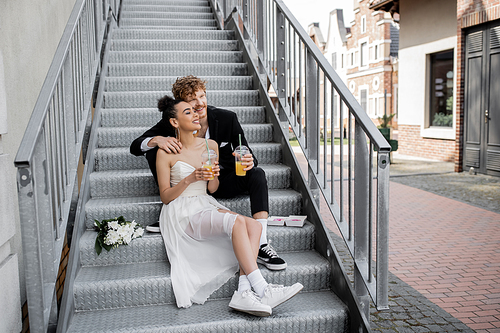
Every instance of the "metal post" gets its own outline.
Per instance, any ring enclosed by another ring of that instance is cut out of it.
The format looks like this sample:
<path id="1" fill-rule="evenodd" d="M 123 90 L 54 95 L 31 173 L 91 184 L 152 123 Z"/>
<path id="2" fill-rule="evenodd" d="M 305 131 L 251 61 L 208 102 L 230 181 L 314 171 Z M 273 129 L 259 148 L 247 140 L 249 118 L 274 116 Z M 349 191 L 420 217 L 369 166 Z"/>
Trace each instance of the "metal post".
<path id="1" fill-rule="evenodd" d="M 286 105 L 286 78 L 285 74 L 286 70 L 286 53 L 285 40 L 286 36 L 285 25 L 285 21 L 283 13 L 277 7 L 276 14 L 276 44 L 277 72 L 277 95 L 282 104 L 282 105 Z"/>
<path id="2" fill-rule="evenodd" d="M 257 0 L 257 48 L 261 59 L 263 64 L 267 63 L 266 62 L 266 55 L 265 48 L 267 44 L 266 37 L 267 37 L 266 33 L 267 29 L 267 12 L 265 4 L 265 0 Z M 261 69 L 261 73 L 265 72 Z"/>
<path id="3" fill-rule="evenodd" d="M 312 192 L 317 205 L 319 206 L 319 187 L 315 179 L 314 175 L 317 171 L 312 169 L 312 166 L 317 166 L 319 158 L 318 154 L 319 150 L 319 142 L 318 138 L 319 126 L 319 102 L 317 97 L 318 91 L 317 81 L 318 79 L 318 72 L 315 60 L 311 53 L 306 50 L 305 63 L 305 88 L 306 92 L 305 96 L 305 100 L 306 128 L 306 140 L 308 164 L 308 178 L 309 186 Z"/>
<path id="4" fill-rule="evenodd" d="M 368 265 L 370 265 L 370 258 L 368 257 L 369 237 L 372 237 L 368 233 L 369 213 L 368 209 L 369 205 L 368 189 L 370 180 L 368 171 L 369 165 L 368 156 L 369 156 L 365 134 L 359 123 L 355 121 L 355 161 L 354 166 L 355 170 L 354 191 L 354 201 L 356 206 L 354 212 L 354 258 L 355 262 L 354 277 L 354 288 L 356 293 L 359 298 L 362 310 L 369 319 L 369 294 L 362 277 L 368 277 Z"/>
<path id="5" fill-rule="evenodd" d="M 388 265 L 389 221 L 389 182 L 390 160 L 388 152 L 378 152 L 377 180 L 377 258 L 376 264 L 377 276 L 376 290 L 377 288 L 376 305 L 378 310 L 384 310 L 389 308 L 388 303 Z"/>
<path id="6" fill-rule="evenodd" d="M 243 0 L 243 5 L 242 3 L 243 9 L 242 7 L 243 13 L 243 21 L 244 27 L 247 29 L 243 29 L 246 31 L 249 30 L 248 21 L 248 0 Z"/>

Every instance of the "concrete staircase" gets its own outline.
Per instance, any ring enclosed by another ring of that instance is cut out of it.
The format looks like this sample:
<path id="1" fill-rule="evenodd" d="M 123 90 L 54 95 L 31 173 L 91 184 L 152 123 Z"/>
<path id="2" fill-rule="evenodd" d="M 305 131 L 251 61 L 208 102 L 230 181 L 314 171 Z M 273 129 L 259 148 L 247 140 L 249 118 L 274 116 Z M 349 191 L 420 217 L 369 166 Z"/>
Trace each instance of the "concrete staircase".
<path id="1" fill-rule="evenodd" d="M 101 127 L 97 131 L 97 145 L 94 149 L 95 167 L 90 176 L 90 199 L 85 206 L 85 221 L 87 230 L 78 241 L 81 266 L 73 284 L 74 310 L 68 332 L 276 332 L 343 332 L 349 330 L 348 308 L 330 290 L 332 271 L 329 262 L 315 251 L 315 228 L 308 221 L 303 228 L 269 227 L 268 236 L 274 247 L 288 263 L 287 270 L 272 272 L 261 266 L 263 275 L 268 282 L 288 285 L 300 281 L 304 286 L 303 291 L 291 300 L 275 308 L 271 317 L 259 318 L 230 310 L 228 306 L 229 300 L 237 286 L 236 276 L 215 292 L 204 305 L 194 305 L 187 310 L 176 307 L 170 279 L 170 268 L 160 234 L 146 234 L 129 245 L 96 255 L 94 245 L 96 234 L 92 229 L 94 219 L 101 220 L 122 215 L 128 220 L 134 220 L 144 226 L 157 222 L 161 207 L 158 190 L 144 157 L 135 157 L 128 152 L 130 143 L 162 117 L 155 107 L 158 99 L 166 93 L 171 95 L 171 86 L 177 77 L 191 74 L 206 79 L 208 104 L 236 111 L 252 148 L 267 176 L 269 187 L 271 216 L 301 214 L 301 194 L 291 189 L 291 168 L 282 164 L 281 145 L 272 141 L 273 126 L 265 122 L 267 110 L 258 104 L 260 99 L 242 55 L 242 47 L 235 38 L 233 31 L 219 31 L 211 8 L 207 0 L 124 0 L 119 27 L 111 36 L 108 69 L 100 114 Z M 221 200 L 222 204 L 241 214 L 250 215 L 250 203 L 246 195 L 229 200 Z"/>

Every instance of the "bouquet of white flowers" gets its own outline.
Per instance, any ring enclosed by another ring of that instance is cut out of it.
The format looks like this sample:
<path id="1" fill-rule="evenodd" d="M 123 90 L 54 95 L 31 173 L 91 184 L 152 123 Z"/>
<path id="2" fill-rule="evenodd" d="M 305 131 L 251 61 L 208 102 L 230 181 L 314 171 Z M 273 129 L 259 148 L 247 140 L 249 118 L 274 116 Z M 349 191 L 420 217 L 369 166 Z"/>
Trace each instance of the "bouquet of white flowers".
<path id="1" fill-rule="evenodd" d="M 100 222 L 96 220 L 94 224 L 95 229 L 98 233 L 96 238 L 95 247 L 98 256 L 102 251 L 102 247 L 108 251 L 112 248 L 115 248 L 123 244 L 128 245 L 134 238 L 142 237 L 144 230 L 141 226 L 134 221 L 125 221 L 124 217 L 122 216 L 112 219 L 104 220 Z"/>

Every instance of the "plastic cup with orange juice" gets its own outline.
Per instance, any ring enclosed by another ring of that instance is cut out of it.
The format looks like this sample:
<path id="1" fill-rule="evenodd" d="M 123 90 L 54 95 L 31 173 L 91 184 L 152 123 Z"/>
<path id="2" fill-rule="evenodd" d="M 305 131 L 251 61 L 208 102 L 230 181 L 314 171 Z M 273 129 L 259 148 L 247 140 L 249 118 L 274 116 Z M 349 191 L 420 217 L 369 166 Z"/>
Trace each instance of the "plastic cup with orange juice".
<path id="1" fill-rule="evenodd" d="M 243 169 L 247 166 L 243 165 L 242 166 L 243 159 L 242 159 L 245 155 L 250 153 L 250 150 L 245 146 L 237 146 L 234 152 L 235 154 L 235 163 L 236 175 L 239 176 L 245 176 L 247 172 Z"/>
<path id="2" fill-rule="evenodd" d="M 210 150 L 208 151 L 204 151 L 202 154 L 202 167 L 207 169 L 207 170 L 211 172 L 211 177 L 204 179 L 207 180 L 213 180 L 214 178 L 213 172 L 212 169 L 215 164 L 215 163 L 217 156 L 216 152 L 214 150 Z"/>

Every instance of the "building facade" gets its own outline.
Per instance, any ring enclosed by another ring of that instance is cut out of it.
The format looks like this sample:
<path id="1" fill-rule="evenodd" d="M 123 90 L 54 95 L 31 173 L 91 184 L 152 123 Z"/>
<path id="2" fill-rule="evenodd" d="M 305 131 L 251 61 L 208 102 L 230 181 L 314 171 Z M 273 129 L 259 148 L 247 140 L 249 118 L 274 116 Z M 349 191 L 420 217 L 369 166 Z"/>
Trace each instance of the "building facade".
<path id="1" fill-rule="evenodd" d="M 373 10 L 381 10 L 400 15 L 400 48 L 399 52 L 401 67 L 400 71 L 399 108 L 399 151 L 405 154 L 455 162 L 455 171 L 459 172 L 473 167 L 475 171 L 500 176 L 500 103 L 498 91 L 500 91 L 500 76 L 495 73 L 500 73 L 500 2 L 493 0 L 422 0 L 417 2 L 409 0 L 378 0 L 369 7 Z"/>
<path id="2" fill-rule="evenodd" d="M 354 0 L 354 19 L 351 23 L 350 31 L 347 35 L 347 49 L 340 61 L 341 68 L 346 70 L 347 85 L 351 92 L 358 100 L 361 106 L 378 126 L 381 116 L 394 114 L 392 126 L 397 127 L 397 116 L 398 112 L 396 100 L 398 83 L 398 50 L 399 28 L 392 18 L 390 14 L 382 11 L 372 11 L 369 7 L 372 1 L 366 0 Z"/>

